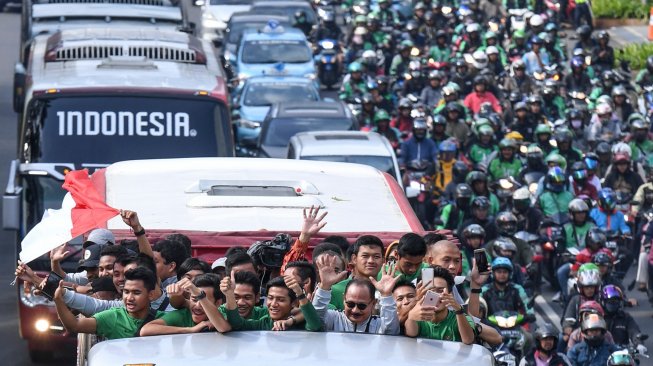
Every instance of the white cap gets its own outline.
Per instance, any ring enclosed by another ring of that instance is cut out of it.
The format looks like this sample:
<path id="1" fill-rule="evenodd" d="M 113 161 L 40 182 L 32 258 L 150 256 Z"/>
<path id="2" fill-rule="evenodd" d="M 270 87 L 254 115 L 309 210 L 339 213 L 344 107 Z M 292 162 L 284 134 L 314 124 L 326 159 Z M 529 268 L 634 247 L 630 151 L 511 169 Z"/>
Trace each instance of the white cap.
<path id="1" fill-rule="evenodd" d="M 225 267 L 227 257 L 222 257 L 217 259 L 213 262 L 213 263 L 211 267 L 212 270 L 218 267 Z"/>

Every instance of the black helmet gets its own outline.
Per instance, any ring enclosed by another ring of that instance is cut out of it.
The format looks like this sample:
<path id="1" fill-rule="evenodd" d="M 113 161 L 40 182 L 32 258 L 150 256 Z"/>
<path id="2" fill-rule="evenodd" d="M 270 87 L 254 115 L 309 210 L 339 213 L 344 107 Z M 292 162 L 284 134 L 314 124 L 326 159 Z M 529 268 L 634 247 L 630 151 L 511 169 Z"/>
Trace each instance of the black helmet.
<path id="1" fill-rule="evenodd" d="M 424 21 L 427 22 L 433 20 L 435 18 L 433 13 L 430 11 L 426 11 L 423 18 L 424 18 Z M 437 36 L 437 31 L 436 33 L 436 38 Z"/>
<path id="2" fill-rule="evenodd" d="M 547 338 L 554 338 L 554 344 L 552 350 L 557 350 L 557 345 L 559 338 L 558 331 L 551 323 L 547 323 L 543 326 L 538 328 L 535 333 L 536 344 L 537 350 L 541 349 L 541 345 L 540 340 Z M 550 352 L 551 350 L 544 350 Z"/>
<path id="3" fill-rule="evenodd" d="M 593 255 L 592 259 L 592 263 L 593 263 L 599 266 L 605 265 L 606 266 L 612 266 L 613 263 L 612 260 L 608 254 L 603 252 L 600 252 Z"/>
<path id="4" fill-rule="evenodd" d="M 469 173 L 466 178 L 466 182 L 471 186 L 473 186 L 475 182 L 480 181 L 487 182 L 487 175 L 484 173 L 480 171 L 474 170 Z"/>
<path id="5" fill-rule="evenodd" d="M 463 67 L 467 68 L 468 66 L 465 60 L 461 59 L 459 59 L 455 62 L 455 66 L 456 68 Z"/>
<path id="6" fill-rule="evenodd" d="M 604 40 L 609 41 L 610 37 L 608 32 L 604 30 L 603 30 L 599 32 L 598 31 L 597 38 L 599 40 Z"/>
<path id="7" fill-rule="evenodd" d="M 509 99 L 511 103 L 516 103 L 522 100 L 523 98 L 523 97 L 520 91 L 512 91 L 509 95 Z"/>
<path id="8" fill-rule="evenodd" d="M 485 86 L 487 86 L 487 81 L 485 77 L 478 75 L 480 76 L 476 76 L 473 80 L 473 86 L 481 84 Z"/>
<path id="9" fill-rule="evenodd" d="M 444 30 L 441 29 L 436 32 L 436 39 L 439 38 L 447 38 L 447 32 Z M 456 66 L 458 66 L 457 63 Z M 464 61 L 463 62 L 464 64 Z"/>
<path id="10" fill-rule="evenodd" d="M 399 101 L 399 105 L 398 108 L 401 109 L 408 108 L 408 109 L 412 108 L 412 102 L 407 98 L 403 98 Z"/>
<path id="11" fill-rule="evenodd" d="M 517 219 L 514 214 L 508 211 L 503 211 L 498 214 L 495 221 L 499 234 L 506 236 L 511 236 L 515 234 L 517 227 Z"/>
<path id="12" fill-rule="evenodd" d="M 611 154 L 611 146 L 607 142 L 603 141 L 596 146 L 596 154 L 601 155 Z"/>
<path id="13" fill-rule="evenodd" d="M 419 26 L 418 27 L 418 23 L 414 20 L 410 20 L 406 23 L 405 28 L 408 32 L 409 32 L 413 30 L 417 30 Z"/>
<path id="14" fill-rule="evenodd" d="M 589 25 L 583 25 L 579 27 L 578 27 L 576 31 L 578 35 L 582 40 L 586 40 L 587 39 L 591 36 L 592 30 Z"/>
<path id="15" fill-rule="evenodd" d="M 565 128 L 557 131 L 556 132 L 554 136 L 555 141 L 559 144 L 563 142 L 572 142 L 573 138 L 573 133 L 569 130 Z"/>
<path id="16" fill-rule="evenodd" d="M 456 185 L 454 196 L 457 207 L 462 210 L 466 210 L 469 209 L 470 204 L 473 193 L 471 188 L 468 184 L 464 183 L 459 183 L 461 184 Z"/>
<path id="17" fill-rule="evenodd" d="M 570 108 L 572 109 L 567 110 L 567 119 L 570 120 L 578 119 L 582 119 L 582 115 L 581 111 L 575 108 Z"/>
<path id="18" fill-rule="evenodd" d="M 362 97 L 362 102 L 363 104 L 372 103 L 374 102 L 374 100 L 373 96 L 369 93 L 365 93 Z"/>
<path id="19" fill-rule="evenodd" d="M 472 200 L 471 207 L 472 210 L 477 209 L 489 209 L 490 206 L 490 202 L 488 198 L 484 196 L 477 196 Z"/>
<path id="20" fill-rule="evenodd" d="M 542 99 L 539 95 L 533 94 L 529 96 L 528 100 L 528 104 L 533 104 L 537 103 L 541 105 L 542 103 Z"/>
<path id="21" fill-rule="evenodd" d="M 468 167 L 464 162 L 460 161 L 456 161 L 452 169 L 453 180 L 457 182 L 464 182 L 467 175 L 469 171 Z"/>
<path id="22" fill-rule="evenodd" d="M 438 125 L 446 125 L 447 123 L 446 118 L 443 116 L 439 114 L 434 117 L 433 118 L 433 123 L 432 121 L 433 126 Z M 455 165 L 454 168 L 455 170 Z"/>
<path id="23" fill-rule="evenodd" d="M 383 76 L 378 76 L 376 79 L 377 84 L 380 85 L 382 84 L 387 85 L 389 84 L 389 80 L 388 76 L 382 75 Z"/>
<path id="24" fill-rule="evenodd" d="M 486 233 L 482 226 L 477 224 L 471 224 L 469 225 L 463 229 L 462 234 L 464 238 L 476 237 L 485 238 Z"/>
<path id="25" fill-rule="evenodd" d="M 601 248 L 604 247 L 607 240 L 606 235 L 604 231 L 597 227 L 592 227 L 588 232 L 586 238 L 586 244 L 589 248 L 589 246 L 593 246 L 597 248 Z"/>

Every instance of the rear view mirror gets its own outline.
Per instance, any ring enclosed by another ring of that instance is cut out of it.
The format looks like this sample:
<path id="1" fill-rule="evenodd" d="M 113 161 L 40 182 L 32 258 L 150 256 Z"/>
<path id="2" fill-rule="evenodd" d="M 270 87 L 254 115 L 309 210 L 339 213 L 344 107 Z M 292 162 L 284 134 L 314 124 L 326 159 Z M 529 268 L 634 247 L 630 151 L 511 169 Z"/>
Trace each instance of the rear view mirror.
<path id="1" fill-rule="evenodd" d="M 21 113 L 23 109 L 25 100 L 26 72 L 25 66 L 19 62 L 15 64 L 14 72 L 13 89 L 13 108 L 16 113 Z"/>

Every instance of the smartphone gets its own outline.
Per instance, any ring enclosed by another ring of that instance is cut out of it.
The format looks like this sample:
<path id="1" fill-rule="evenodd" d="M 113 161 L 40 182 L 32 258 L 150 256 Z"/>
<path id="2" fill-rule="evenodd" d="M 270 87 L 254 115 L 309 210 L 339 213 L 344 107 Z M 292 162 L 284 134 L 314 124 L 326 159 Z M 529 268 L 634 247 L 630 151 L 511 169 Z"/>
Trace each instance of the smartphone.
<path id="1" fill-rule="evenodd" d="M 54 272 L 50 272 L 45 283 L 44 287 L 41 292 L 44 296 L 50 300 L 53 300 L 54 294 L 56 290 L 59 286 L 60 281 L 64 279 L 61 276 Z"/>
<path id="2" fill-rule="evenodd" d="M 474 252 L 474 256 L 478 270 L 479 273 L 484 273 L 489 271 L 489 266 L 485 249 L 476 249 Z"/>
<path id="3" fill-rule="evenodd" d="M 434 269 L 432 268 L 423 268 L 421 272 L 421 278 L 422 284 L 423 286 L 427 286 L 431 284 L 434 278 Z"/>
<path id="4" fill-rule="evenodd" d="M 437 307 L 437 306 L 440 302 L 440 294 L 437 293 L 433 291 L 430 290 L 426 293 L 423 304 L 422 306 L 429 307 Z"/>

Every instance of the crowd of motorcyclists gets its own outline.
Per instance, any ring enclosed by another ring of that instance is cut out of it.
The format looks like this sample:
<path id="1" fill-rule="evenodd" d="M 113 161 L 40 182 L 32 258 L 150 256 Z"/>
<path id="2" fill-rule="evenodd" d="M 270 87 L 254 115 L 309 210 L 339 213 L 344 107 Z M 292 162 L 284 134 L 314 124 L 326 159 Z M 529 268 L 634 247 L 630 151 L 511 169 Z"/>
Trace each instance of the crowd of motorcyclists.
<path id="1" fill-rule="evenodd" d="M 335 5 L 321 1 L 319 28 L 311 34 L 314 42 L 326 38 L 339 41 L 344 76 L 338 97 L 350 106 L 363 129 L 385 135 L 397 152 L 408 197 L 425 228 L 452 230 L 462 242 L 464 276 L 471 270 L 474 249 L 485 248 L 492 258 L 509 258 L 509 283 L 522 287 L 529 298 L 539 293 L 544 280 L 558 292 L 554 298 L 562 304 L 562 335 L 546 328 L 535 333 L 534 348 L 552 357 L 583 339 L 589 344 L 572 364 L 599 365 L 594 358 L 596 351 L 615 364 L 626 357 L 608 343 L 635 350 L 646 338 L 623 307 L 637 304 L 625 294 L 636 286 L 653 300 L 649 249 L 653 234 L 653 148 L 651 124 L 653 117 L 653 55 L 646 60 L 646 66 L 633 80 L 628 63 L 617 63 L 608 32 L 593 30 L 588 1 L 461 0 L 425 0 L 412 3 L 407 11 L 388 0 L 352 0 L 343 5 L 347 30 L 343 32 L 336 19 Z M 624 275 L 637 262 L 637 281 L 624 285 Z M 573 41 L 565 41 L 564 29 L 571 23 L 573 28 L 567 32 Z M 500 309 L 521 311 L 527 321 L 531 314 L 520 309 Z M 540 341 L 554 336 L 553 345 Z M 525 364 L 536 364 L 531 357 Z"/>

